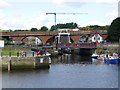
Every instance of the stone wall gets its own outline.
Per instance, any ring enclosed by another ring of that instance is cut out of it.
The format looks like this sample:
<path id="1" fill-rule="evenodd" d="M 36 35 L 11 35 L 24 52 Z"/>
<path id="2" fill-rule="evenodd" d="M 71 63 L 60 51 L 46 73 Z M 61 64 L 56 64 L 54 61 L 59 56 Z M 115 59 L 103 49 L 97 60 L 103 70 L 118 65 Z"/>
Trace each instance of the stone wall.
<path id="1" fill-rule="evenodd" d="M 2 65 L 1 63 L 2 67 L 2 70 L 8 70 L 10 66 L 10 70 L 23 70 L 28 69 L 26 70 L 33 69 L 38 69 L 44 67 L 49 67 L 49 58 L 45 56 L 46 57 L 38 56 L 36 57 L 1 57 L 0 63 L 1 61 Z"/>

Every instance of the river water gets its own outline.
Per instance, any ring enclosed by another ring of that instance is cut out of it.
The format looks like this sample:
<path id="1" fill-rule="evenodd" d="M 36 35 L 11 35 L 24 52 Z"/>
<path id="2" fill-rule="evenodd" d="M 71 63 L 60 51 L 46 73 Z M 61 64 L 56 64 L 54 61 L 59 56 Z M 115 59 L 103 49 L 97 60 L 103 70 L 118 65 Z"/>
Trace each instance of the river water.
<path id="1" fill-rule="evenodd" d="M 24 71 L 12 71 L 11 73 L 3 72 L 2 75 L 2 88 L 118 88 L 118 65 L 103 64 L 105 63 L 102 61 L 95 61 L 97 60 L 92 61 L 90 57 L 85 56 L 73 55 L 65 55 L 63 56 L 58 56 L 58 58 L 52 58 L 52 64 L 51 64 L 49 69 L 40 70 Z"/>

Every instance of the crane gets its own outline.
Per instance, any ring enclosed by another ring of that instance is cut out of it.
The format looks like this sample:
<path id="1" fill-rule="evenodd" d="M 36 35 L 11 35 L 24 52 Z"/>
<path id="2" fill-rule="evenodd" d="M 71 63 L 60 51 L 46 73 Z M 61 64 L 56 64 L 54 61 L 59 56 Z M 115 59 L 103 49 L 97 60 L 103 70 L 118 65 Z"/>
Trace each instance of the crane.
<path id="1" fill-rule="evenodd" d="M 53 14 L 55 17 L 54 18 L 55 22 L 54 20 L 55 24 L 55 27 L 54 32 L 56 30 L 56 15 L 59 14 L 65 14 L 63 15 L 68 14 L 74 15 L 85 14 L 89 14 L 87 13 L 57 13 L 53 12 L 55 13 L 47 12 L 46 15 L 51 14 Z"/>

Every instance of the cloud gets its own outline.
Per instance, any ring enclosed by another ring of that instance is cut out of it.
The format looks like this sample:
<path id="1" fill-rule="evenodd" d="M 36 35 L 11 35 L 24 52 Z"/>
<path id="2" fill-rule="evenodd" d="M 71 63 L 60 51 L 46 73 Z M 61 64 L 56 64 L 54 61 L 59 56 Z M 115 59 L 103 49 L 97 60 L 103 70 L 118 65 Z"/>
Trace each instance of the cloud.
<path id="1" fill-rule="evenodd" d="M 119 0 L 96 0 L 96 3 L 107 4 L 114 4 L 118 3 Z"/>
<path id="2" fill-rule="evenodd" d="M 80 3 L 84 2 L 88 3 L 96 1 L 94 0 L 58 0 L 60 1 L 56 0 L 53 0 L 54 3 L 58 3 L 71 2 L 82 2 Z"/>
<path id="3" fill-rule="evenodd" d="M 118 7 L 118 17 L 120 17 L 120 2 L 119 0 Z"/>
<path id="4" fill-rule="evenodd" d="M 30 27 L 35 27 L 39 29 L 40 29 L 40 27 L 47 24 L 48 21 L 49 23 L 48 16 L 44 13 L 39 14 L 41 15 L 37 15 L 30 17 L 32 18 L 28 18 L 30 19 L 26 22 L 25 27 L 29 28 Z M 29 23 L 29 24 L 28 25 L 28 23 Z"/>
<path id="5" fill-rule="evenodd" d="M 6 22 L 5 19 L 5 14 L 1 12 L 0 13 L 0 29 L 3 27 L 5 22 Z"/>
<path id="6" fill-rule="evenodd" d="M 24 29 L 22 30 L 27 29 L 36 28 L 40 29 L 42 26 L 46 26 L 49 27 L 55 23 L 53 21 L 51 22 L 48 17 L 45 13 L 42 13 L 38 15 L 34 15 L 30 17 L 24 18 L 22 18 L 24 17 L 20 15 L 14 16 L 10 19 L 9 20 L 5 20 L 5 17 L 3 20 L 5 21 L 1 21 L 0 24 L 0 29 L 13 29 L 11 30 Z"/>
<path id="7" fill-rule="evenodd" d="M 3 28 L 4 26 L 5 21 L 6 23 L 5 15 L 6 14 L 2 12 L 5 11 L 3 9 L 9 6 L 8 2 L 4 0 L 0 0 L 0 30 L 2 26 Z"/>
<path id="8" fill-rule="evenodd" d="M 21 3 L 48 3 L 52 1 L 50 0 L 7 0 L 8 2 Z"/>
<path id="9" fill-rule="evenodd" d="M 60 7 L 70 6 L 79 7 L 83 6 L 85 4 L 90 2 L 90 0 L 53 0 L 53 3 Z M 92 0 L 92 1 L 93 1 L 94 0 Z"/>
<path id="10" fill-rule="evenodd" d="M 53 3 L 58 4 L 63 4 L 64 0 L 53 0 Z"/>
<path id="11" fill-rule="evenodd" d="M 3 8 L 9 5 L 5 0 L 0 0 L 0 8 Z"/>
<path id="12" fill-rule="evenodd" d="M 106 17 L 111 20 L 112 20 L 118 17 L 118 11 L 116 10 L 114 10 L 110 12 L 105 15 L 105 17 Z"/>
<path id="13" fill-rule="evenodd" d="M 5 15 L 1 12 L 0 13 L 0 22 L 1 20 L 2 19 L 3 19 Z"/>
<path id="14" fill-rule="evenodd" d="M 79 6 L 79 7 L 87 3 L 89 3 L 90 5 L 90 3 L 103 4 L 114 4 L 118 3 L 118 0 L 53 0 L 53 4 L 54 3 L 59 6 Z"/>
<path id="15" fill-rule="evenodd" d="M 31 29 L 33 27 L 40 29 L 40 27 L 44 25 L 48 27 L 51 27 L 49 26 L 54 25 L 54 21 L 53 17 L 51 21 L 49 18 L 49 16 L 48 16 L 44 13 L 42 13 L 38 15 L 30 15 L 27 17 L 24 16 L 26 15 L 22 15 L 22 17 L 18 16 L 20 15 L 16 16 L 15 17 L 14 13 L 12 17 L 10 17 L 11 15 L 8 17 L 6 18 L 5 15 L 6 14 L 0 13 L 0 28 L 11 29 Z M 49 4 L 52 4 L 53 3 L 57 6 L 66 7 L 66 6 L 70 7 L 74 6 L 75 7 L 80 7 L 88 3 L 89 5 L 89 3 L 104 4 L 102 3 L 107 4 L 115 4 L 115 6 L 118 0 L 52 0 L 52 3 Z M 12 4 L 12 2 L 38 2 L 42 3 L 43 2 L 51 2 L 50 0 L 29 0 L 31 1 L 27 0 L 0 0 L 0 8 L 3 8 L 7 6 Z M 117 14 L 117 11 L 113 11 L 108 13 L 104 16 L 107 17 L 109 19 L 114 20 L 112 19 L 116 18 Z M 90 24 L 94 25 L 95 24 L 102 25 L 111 24 L 109 23 L 98 22 L 94 20 L 95 21 L 91 21 L 88 23 L 84 23 L 80 25 L 92 25 Z M 7 18 L 8 18 L 10 19 L 8 20 Z M 10 4 L 7 3 L 9 2 Z M 16 11 L 15 13 L 17 13 Z M 7 16 L 7 12 L 6 15 Z"/>

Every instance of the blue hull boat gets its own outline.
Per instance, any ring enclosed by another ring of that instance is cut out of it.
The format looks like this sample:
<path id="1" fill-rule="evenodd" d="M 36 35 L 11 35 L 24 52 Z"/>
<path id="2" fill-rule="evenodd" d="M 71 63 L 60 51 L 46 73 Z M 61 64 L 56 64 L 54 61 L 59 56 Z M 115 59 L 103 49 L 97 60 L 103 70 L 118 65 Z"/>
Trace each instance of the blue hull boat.
<path id="1" fill-rule="evenodd" d="M 113 53 L 113 55 L 106 54 L 104 58 L 105 62 L 109 64 L 119 64 L 120 62 L 120 58 L 119 58 L 117 53 Z"/>
<path id="2" fill-rule="evenodd" d="M 105 62 L 109 64 L 119 64 L 120 60 L 119 58 L 111 59 L 107 58 L 106 60 L 105 58 Z"/>

